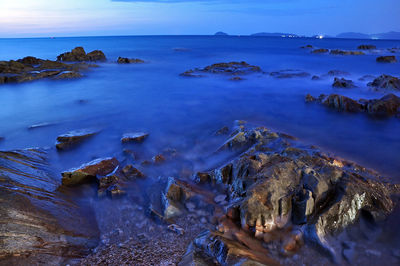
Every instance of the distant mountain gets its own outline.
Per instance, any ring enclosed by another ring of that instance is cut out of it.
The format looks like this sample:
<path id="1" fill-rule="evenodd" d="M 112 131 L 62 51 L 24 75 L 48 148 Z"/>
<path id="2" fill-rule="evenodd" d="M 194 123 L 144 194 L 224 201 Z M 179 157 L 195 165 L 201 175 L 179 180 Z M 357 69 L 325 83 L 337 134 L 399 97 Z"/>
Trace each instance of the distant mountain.
<path id="1" fill-rule="evenodd" d="M 296 34 L 288 33 L 273 33 L 259 32 L 261 33 L 255 33 L 250 35 L 253 36 L 259 36 L 276 37 L 301 37 Z"/>
<path id="2" fill-rule="evenodd" d="M 361 33 L 351 32 L 342 33 L 337 35 L 336 38 L 340 38 L 357 39 L 400 39 L 400 32 L 398 32 L 390 31 L 392 32 L 373 34 L 365 34 Z"/>
<path id="3" fill-rule="evenodd" d="M 213 35 L 218 36 L 228 36 L 228 34 L 224 32 L 218 31 L 220 32 L 217 32 Z"/>

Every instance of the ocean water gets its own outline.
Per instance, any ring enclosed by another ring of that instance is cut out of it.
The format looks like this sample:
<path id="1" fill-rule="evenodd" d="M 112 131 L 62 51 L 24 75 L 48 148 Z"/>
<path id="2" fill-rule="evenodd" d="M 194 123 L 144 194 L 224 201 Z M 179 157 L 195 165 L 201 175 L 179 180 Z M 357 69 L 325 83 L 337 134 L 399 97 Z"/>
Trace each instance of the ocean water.
<path id="1" fill-rule="evenodd" d="M 60 171 L 73 167 L 97 157 L 119 155 L 122 150 L 120 139 L 123 133 L 131 131 L 145 131 L 151 134 L 143 145 L 131 147 L 143 154 L 140 159 L 146 159 L 169 147 L 175 148 L 184 154 L 188 160 L 204 156 L 217 147 L 211 144 L 203 149 L 193 149 L 195 145 L 211 136 L 213 132 L 224 126 L 231 126 L 235 120 L 244 120 L 296 136 L 305 143 L 317 145 L 324 150 L 374 169 L 395 180 L 400 182 L 400 120 L 396 118 L 371 118 L 364 114 L 351 114 L 338 112 L 315 104 L 306 104 L 303 97 L 308 93 L 313 95 L 337 93 L 357 98 L 380 98 L 385 94 L 370 91 L 366 85 L 368 81 L 358 81 L 361 76 L 388 74 L 400 76 L 400 63 L 390 64 L 379 64 L 374 60 L 378 55 L 387 54 L 386 48 L 400 47 L 400 41 L 365 40 L 250 37 L 190 36 L 139 36 L 135 37 L 103 37 L 19 39 L 0 39 L 0 60 L 18 59 L 29 55 L 41 58 L 54 60 L 57 55 L 78 46 L 83 46 L 87 52 L 97 49 L 103 50 L 109 61 L 85 73 L 85 77 L 79 80 L 51 81 L 47 80 L 0 86 L 0 135 L 6 138 L 0 142 L 0 150 L 7 150 L 34 147 L 53 147 L 57 136 L 71 130 L 94 127 L 101 129 L 101 133 L 71 151 L 60 153 L 54 152 L 53 159 Z M 350 72 L 348 78 L 354 80 L 358 88 L 350 89 L 332 89 L 333 77 L 328 77 L 313 82 L 310 77 L 304 78 L 277 79 L 268 75 L 256 74 L 244 77 L 244 81 L 236 82 L 223 75 L 208 76 L 203 78 L 190 78 L 178 76 L 184 71 L 197 67 L 203 67 L 216 62 L 243 61 L 259 66 L 266 72 L 288 69 L 299 69 L 314 75 L 322 75 L 334 69 Z M 359 44 L 374 44 L 381 50 L 367 53 L 363 56 L 349 56 L 315 55 L 299 47 L 308 44 L 321 48 L 354 50 Z M 119 65 L 115 62 L 118 56 L 143 59 L 147 63 L 134 65 Z M 53 125 L 29 130 L 30 125 L 48 122 Z"/>

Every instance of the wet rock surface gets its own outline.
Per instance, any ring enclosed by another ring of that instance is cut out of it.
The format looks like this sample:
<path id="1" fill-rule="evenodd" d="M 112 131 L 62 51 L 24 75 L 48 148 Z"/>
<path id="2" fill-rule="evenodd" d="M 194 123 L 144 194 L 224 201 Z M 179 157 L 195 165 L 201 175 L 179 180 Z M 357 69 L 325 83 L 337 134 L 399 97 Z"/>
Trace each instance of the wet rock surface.
<path id="1" fill-rule="evenodd" d="M 195 77 L 200 77 L 207 73 L 212 74 L 221 74 L 237 76 L 242 75 L 246 75 L 254 73 L 258 73 L 262 72 L 261 68 L 257 66 L 251 65 L 243 61 L 241 62 L 218 63 L 202 68 L 197 68 L 183 72 L 180 76 Z"/>
<path id="2" fill-rule="evenodd" d="M 333 82 L 332 87 L 337 88 L 355 88 L 356 86 L 352 80 L 348 80 L 343 78 L 337 78 L 335 77 Z"/>
<path id="3" fill-rule="evenodd" d="M 397 61 L 396 57 L 394 56 L 381 56 L 379 57 L 375 60 L 379 63 L 396 63 Z"/>
<path id="4" fill-rule="evenodd" d="M 78 130 L 75 130 L 61 135 L 57 137 L 56 148 L 59 150 L 64 150 L 69 149 L 81 143 L 85 140 L 99 133 L 99 131 L 98 130 L 88 129 L 82 129 Z"/>
<path id="5" fill-rule="evenodd" d="M 392 116 L 394 115 L 399 117 L 400 111 L 400 97 L 393 94 L 388 94 L 379 99 L 371 99 L 369 100 L 361 99 L 357 101 L 345 96 L 336 94 L 326 95 L 322 94 L 317 98 L 307 94 L 306 99 L 305 97 L 306 102 L 318 102 L 328 107 L 336 109 L 340 111 L 353 112 L 365 112 L 371 115 L 380 116 Z"/>
<path id="6" fill-rule="evenodd" d="M 37 265 L 41 264 L 54 265 L 64 264 L 71 258 L 79 259 L 85 256 L 98 244 L 99 232 L 90 207 L 79 206 L 74 200 L 57 190 L 59 179 L 49 164 L 47 159 L 48 155 L 44 150 L 31 149 L 15 151 L 0 152 L 0 236 L 0 265 Z"/>
<path id="7" fill-rule="evenodd" d="M 119 64 L 137 64 L 146 63 L 143 60 L 135 58 L 130 58 L 118 57 L 117 62 Z"/>
<path id="8" fill-rule="evenodd" d="M 327 53 L 330 51 L 328 49 L 320 48 L 321 49 L 316 49 L 311 52 L 314 54 L 318 54 Z"/>
<path id="9" fill-rule="evenodd" d="M 122 143 L 126 143 L 133 142 L 140 143 L 144 141 L 149 135 L 148 133 L 142 132 L 128 132 L 130 133 L 126 133 L 122 136 L 121 141 Z"/>
<path id="10" fill-rule="evenodd" d="M 57 56 L 57 60 L 59 61 L 70 62 L 87 62 L 106 61 L 106 58 L 103 52 L 99 50 L 95 50 L 89 53 L 86 53 L 83 47 L 77 47 L 68 52 L 64 53 Z"/>
<path id="11" fill-rule="evenodd" d="M 335 49 L 330 51 L 330 54 L 337 55 L 365 55 L 365 53 L 361 51 L 347 51 Z"/>
<path id="12" fill-rule="evenodd" d="M 8 61 L 0 61 L 0 84 L 11 83 L 19 83 L 32 81 L 46 78 L 55 80 L 79 78 L 83 76 L 81 72 L 95 66 L 84 63 L 80 63 L 68 64 L 56 61 L 46 60 L 29 56 L 16 61 L 12 60 Z"/>
<path id="13" fill-rule="evenodd" d="M 362 50 L 373 50 L 378 48 L 374 45 L 367 45 L 363 44 L 365 45 L 359 45 L 357 48 L 357 49 Z"/>
<path id="14" fill-rule="evenodd" d="M 400 91 L 400 80 L 399 78 L 388 75 L 382 75 L 372 81 L 367 85 L 375 90 L 383 90 L 383 91 L 387 90 Z"/>

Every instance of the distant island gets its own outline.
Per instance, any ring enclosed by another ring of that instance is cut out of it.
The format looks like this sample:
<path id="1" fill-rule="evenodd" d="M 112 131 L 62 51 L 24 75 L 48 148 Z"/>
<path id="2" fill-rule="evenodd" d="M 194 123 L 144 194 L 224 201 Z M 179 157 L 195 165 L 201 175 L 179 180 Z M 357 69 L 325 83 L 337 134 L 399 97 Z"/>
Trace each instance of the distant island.
<path id="1" fill-rule="evenodd" d="M 213 35 L 218 36 L 230 36 L 226 33 L 221 31 L 217 32 Z"/>

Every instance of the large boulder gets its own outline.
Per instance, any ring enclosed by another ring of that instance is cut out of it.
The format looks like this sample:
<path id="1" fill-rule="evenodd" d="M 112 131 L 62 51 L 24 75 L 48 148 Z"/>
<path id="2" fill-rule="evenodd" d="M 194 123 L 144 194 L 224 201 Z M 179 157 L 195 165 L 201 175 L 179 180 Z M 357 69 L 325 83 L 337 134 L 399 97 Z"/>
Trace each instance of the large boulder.
<path id="1" fill-rule="evenodd" d="M 47 154 L 44 150 L 30 149 L 16 151 L 0 152 L 0 215 L 1 219 L 0 226 L 0 260 L 2 265 L 37 265 L 41 264 L 56 265 L 64 264 L 67 259 L 83 258 L 97 245 L 99 232 L 91 210 L 79 204 L 72 199 L 68 198 L 57 189 L 59 181 L 47 159 Z"/>
<path id="2" fill-rule="evenodd" d="M 59 61 L 70 62 L 74 62 L 93 61 L 106 61 L 106 58 L 103 52 L 99 50 L 95 50 L 87 54 L 86 53 L 83 47 L 77 47 L 68 52 L 66 52 L 57 56 L 57 60 Z"/>
<path id="3" fill-rule="evenodd" d="M 333 95 L 330 95 L 325 99 L 321 102 L 326 106 L 332 108 L 334 108 L 341 111 L 355 112 L 359 112 L 363 110 L 363 105 L 352 99 L 348 97 L 336 94 L 331 94 Z"/>
<path id="4" fill-rule="evenodd" d="M 384 74 L 380 76 L 371 82 L 367 85 L 376 90 L 389 90 L 400 91 L 400 80 L 399 78 Z"/>
<path id="5" fill-rule="evenodd" d="M 392 115 L 399 114 L 400 112 L 400 97 L 397 96 L 393 94 L 389 94 L 379 99 L 371 100 L 368 101 L 366 105 L 367 112 L 371 114 L 382 115 Z"/>

